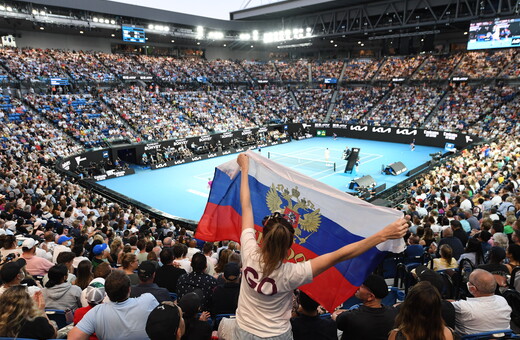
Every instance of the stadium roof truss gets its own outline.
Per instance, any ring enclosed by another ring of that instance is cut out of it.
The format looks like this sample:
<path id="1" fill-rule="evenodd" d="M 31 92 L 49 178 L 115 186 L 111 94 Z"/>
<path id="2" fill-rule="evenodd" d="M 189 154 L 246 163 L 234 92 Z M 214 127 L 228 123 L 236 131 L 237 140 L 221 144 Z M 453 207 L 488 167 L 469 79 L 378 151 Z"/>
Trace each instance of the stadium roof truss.
<path id="1" fill-rule="evenodd" d="M 473 20 L 518 15 L 518 0 L 396 0 L 392 1 L 368 2 L 349 6 L 321 11 L 311 11 L 307 13 L 295 16 L 296 9 L 274 14 L 279 16 L 281 28 L 310 27 L 314 36 L 328 36 L 384 32 L 391 32 L 395 30 L 412 30 L 430 26 L 447 26 L 458 23 L 466 23 Z M 267 13 L 257 13 L 247 18 L 243 15 L 242 20 L 267 18 Z"/>

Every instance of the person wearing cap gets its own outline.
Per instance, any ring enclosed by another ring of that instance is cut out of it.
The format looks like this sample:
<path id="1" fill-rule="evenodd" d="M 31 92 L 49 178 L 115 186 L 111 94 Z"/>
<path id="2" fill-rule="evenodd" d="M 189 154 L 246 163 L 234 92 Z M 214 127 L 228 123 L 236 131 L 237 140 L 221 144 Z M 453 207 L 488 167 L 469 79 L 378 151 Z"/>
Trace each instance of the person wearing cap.
<path id="1" fill-rule="evenodd" d="M 207 321 L 210 315 L 210 313 L 201 309 L 203 298 L 203 293 L 199 288 L 194 291 L 186 294 L 179 300 L 179 305 L 183 312 L 183 318 L 185 322 L 185 334 L 182 338 L 186 340 L 210 339 L 212 332 L 212 327 Z M 201 311 L 200 317 L 197 315 Z"/>
<path id="2" fill-rule="evenodd" d="M 290 318 L 294 340 L 320 339 L 321 340 L 337 340 L 338 338 L 336 324 L 331 318 L 322 318 L 318 313 L 318 306 L 320 305 L 301 290 L 298 295 L 298 303 L 299 305 L 296 317 Z"/>
<path id="3" fill-rule="evenodd" d="M 92 263 L 93 269 L 94 269 L 100 264 L 104 262 L 108 262 L 107 258 L 108 254 L 108 253 L 104 251 L 109 247 L 106 243 L 96 244 L 92 249 L 92 253 L 94 256 L 91 261 Z"/>
<path id="4" fill-rule="evenodd" d="M 151 340 L 180 340 L 183 336 L 185 332 L 185 326 L 182 309 L 177 305 L 171 302 L 164 302 L 158 306 L 149 314 L 146 326 L 146 330 L 147 334 Z"/>
<path id="5" fill-rule="evenodd" d="M 88 340 L 90 335 L 94 333 L 101 339 L 106 339 L 115 340 L 119 339 L 130 340 L 139 340 L 148 339 L 145 328 L 148 317 L 152 310 L 159 304 L 153 295 L 146 293 L 137 298 L 130 298 L 130 281 L 126 274 L 120 270 L 114 270 L 107 278 L 105 282 L 105 291 L 111 301 L 109 302 L 97 305 L 92 310 L 85 314 L 83 318 L 68 334 L 68 340 Z"/>
<path id="6" fill-rule="evenodd" d="M 37 243 L 39 242 L 31 238 L 25 239 L 22 244 L 22 253 L 21 257 L 27 262 L 26 266 L 26 270 L 30 275 L 35 276 L 44 276 L 54 264 L 45 258 L 39 257 L 35 255 Z"/>
<path id="7" fill-rule="evenodd" d="M 169 293 L 167 289 L 159 287 L 154 281 L 156 272 L 156 266 L 153 262 L 149 261 L 144 261 L 138 266 L 137 273 L 140 283 L 131 287 L 130 298 L 138 297 L 145 293 L 149 293 L 153 295 L 157 300 L 160 303 L 164 301 L 171 301 Z"/>
<path id="8" fill-rule="evenodd" d="M 343 331 L 342 339 L 357 339 L 386 340 L 394 325 L 394 320 L 397 313 L 396 309 L 390 306 L 385 306 L 381 304 L 383 298 L 388 295 L 388 287 L 385 281 L 381 276 L 375 275 L 369 275 L 364 282 L 355 293 L 356 297 L 361 300 L 363 304 L 359 308 L 352 310 L 337 310 L 331 315 L 332 319 L 336 321 L 337 328 Z"/>
<path id="9" fill-rule="evenodd" d="M 229 262 L 224 265 L 223 278 L 224 276 L 225 283 L 216 287 L 213 293 L 212 302 L 211 315 L 215 316 L 219 314 L 235 314 L 237 309 L 240 290 L 240 268 L 237 263 Z"/>
<path id="10" fill-rule="evenodd" d="M 497 330 L 510 329 L 511 314 L 512 310 L 504 297 L 495 295 L 496 285 L 496 280 L 490 272 L 480 269 L 476 269 L 470 274 L 467 286 L 468 290 L 473 297 L 466 300 L 461 300 L 452 302 L 455 308 L 456 318 L 455 332 L 460 336 Z"/>
<path id="11" fill-rule="evenodd" d="M 90 285 L 86 288 L 86 299 L 88 303 L 88 306 L 79 308 L 74 312 L 73 324 L 76 325 L 80 322 L 84 315 L 96 306 L 104 302 L 106 295 L 105 291 L 104 284 L 97 282 Z M 90 335 L 89 340 L 98 340 L 97 336 L 94 334 Z"/>
<path id="12" fill-rule="evenodd" d="M 0 295 L 7 289 L 12 286 L 19 285 L 25 277 L 25 274 L 22 268 L 26 265 L 26 261 L 22 258 L 17 259 L 17 260 L 6 263 L 1 267 L 0 272 L 0 277 L 3 283 L 0 287 Z"/>
<path id="13" fill-rule="evenodd" d="M 57 258 L 59 254 L 60 253 L 66 251 L 66 252 L 70 252 L 71 250 L 70 246 L 72 245 L 72 239 L 74 238 L 64 235 L 63 235 L 58 238 L 57 245 L 54 247 L 52 263 L 57 263 Z"/>

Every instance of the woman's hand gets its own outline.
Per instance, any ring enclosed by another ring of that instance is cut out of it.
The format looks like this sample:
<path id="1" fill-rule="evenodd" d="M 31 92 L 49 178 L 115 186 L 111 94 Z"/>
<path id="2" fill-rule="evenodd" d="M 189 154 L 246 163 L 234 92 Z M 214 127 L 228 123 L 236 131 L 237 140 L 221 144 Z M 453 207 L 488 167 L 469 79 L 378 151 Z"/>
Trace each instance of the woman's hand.
<path id="1" fill-rule="evenodd" d="M 205 322 L 209 319 L 210 315 L 210 313 L 206 311 L 202 312 L 199 318 L 200 321 L 204 321 Z"/>
<path id="2" fill-rule="evenodd" d="M 240 153 L 237 159 L 237 163 L 238 163 L 242 171 L 243 172 L 247 173 L 249 169 L 249 157 L 244 153 Z"/>
<path id="3" fill-rule="evenodd" d="M 386 240 L 403 238 L 408 230 L 408 221 L 404 218 L 399 218 L 399 219 L 395 221 L 388 225 L 380 232 L 384 239 Z"/>

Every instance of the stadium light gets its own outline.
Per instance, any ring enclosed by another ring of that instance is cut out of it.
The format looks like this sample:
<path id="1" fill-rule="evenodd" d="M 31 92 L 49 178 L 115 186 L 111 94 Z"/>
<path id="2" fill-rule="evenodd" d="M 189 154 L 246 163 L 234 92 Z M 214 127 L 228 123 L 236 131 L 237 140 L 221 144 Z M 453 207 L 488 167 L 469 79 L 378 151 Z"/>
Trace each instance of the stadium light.
<path id="1" fill-rule="evenodd" d="M 242 33 L 239 35 L 239 39 L 245 41 L 247 41 L 251 39 L 251 35 L 247 33 Z"/>
<path id="2" fill-rule="evenodd" d="M 115 34 L 111 34 L 111 37 L 115 37 Z"/>
<path id="3" fill-rule="evenodd" d="M 84 34 L 84 31 L 80 30 L 79 32 L 80 34 Z"/>
<path id="4" fill-rule="evenodd" d="M 95 17 L 93 18 L 93 22 L 97 22 L 95 23 L 99 22 L 99 18 Z"/>
<path id="5" fill-rule="evenodd" d="M 109 25 L 110 21 L 109 19 L 105 19 L 104 21 L 107 25 L 108 23 Z"/>
<path id="6" fill-rule="evenodd" d="M 208 33 L 208 38 L 211 39 L 216 40 L 220 40 L 224 38 L 224 34 L 223 32 L 213 31 Z"/>
<path id="7" fill-rule="evenodd" d="M 252 33 L 252 37 L 254 41 L 257 41 L 259 38 L 259 34 L 258 30 L 253 30 Z"/>
<path id="8" fill-rule="evenodd" d="M 14 9 L 10 6 L 7 6 L 6 9 L 8 12 L 12 12 L 13 10 Z"/>
<path id="9" fill-rule="evenodd" d="M 197 39 L 202 39 L 204 36 L 204 27 L 202 26 L 197 26 L 197 36 L 196 34 Z"/>
<path id="10" fill-rule="evenodd" d="M 41 12 L 40 10 L 40 15 L 44 16 L 45 14 L 46 16 L 46 13 L 43 9 Z M 8 9 L 9 11 L 9 6 Z"/>
<path id="11" fill-rule="evenodd" d="M 33 9 L 32 12 L 33 15 L 38 15 L 39 12 L 37 11 L 39 10 Z"/>
<path id="12" fill-rule="evenodd" d="M 149 24 L 148 27 L 148 29 L 153 30 L 154 29 L 154 25 L 153 24 Z"/>
<path id="13" fill-rule="evenodd" d="M 5 11 L 6 10 L 5 6 L 1 5 L 0 4 L 0 9 L 1 11 Z"/>
<path id="14" fill-rule="evenodd" d="M 110 24 L 115 25 L 116 23 L 116 22 L 113 18 L 111 21 L 110 19 Z"/>
<path id="15" fill-rule="evenodd" d="M 164 26 L 163 29 L 166 33 L 167 32 L 170 30 L 169 26 Z"/>

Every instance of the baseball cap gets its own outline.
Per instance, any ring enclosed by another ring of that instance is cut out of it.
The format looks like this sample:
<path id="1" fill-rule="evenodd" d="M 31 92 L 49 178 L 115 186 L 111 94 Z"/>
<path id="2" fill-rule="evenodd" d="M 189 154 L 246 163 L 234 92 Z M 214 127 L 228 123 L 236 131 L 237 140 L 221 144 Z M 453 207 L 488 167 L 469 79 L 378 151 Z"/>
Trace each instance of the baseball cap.
<path id="1" fill-rule="evenodd" d="M 183 295 L 179 302 L 179 305 L 182 309 L 185 317 L 190 318 L 194 316 L 198 313 L 202 302 L 202 292 L 200 289 L 196 289 L 196 290 L 187 294 Z"/>
<path id="2" fill-rule="evenodd" d="M 102 303 L 105 297 L 105 290 L 104 285 L 98 286 L 89 285 L 86 289 L 86 295 L 85 297 L 88 303 L 96 305 Z"/>
<path id="3" fill-rule="evenodd" d="M 60 237 L 59 236 L 58 242 L 56 243 L 61 244 L 68 241 L 72 239 L 72 237 L 68 237 L 64 235 Z"/>
<path id="4" fill-rule="evenodd" d="M 376 298 L 381 299 L 382 299 L 388 295 L 388 287 L 383 277 L 377 275 L 373 275 L 373 274 L 368 276 L 363 285 L 367 288 L 373 293 Z"/>
<path id="5" fill-rule="evenodd" d="M 166 304 L 160 304 L 150 313 L 147 320 L 145 329 L 147 334 L 151 340 L 167 340 L 171 339 L 173 334 L 177 333 L 181 318 L 179 307 Z"/>
<path id="6" fill-rule="evenodd" d="M 10 282 L 14 280 L 20 271 L 26 264 L 26 263 L 25 259 L 21 258 L 17 259 L 19 260 L 9 262 L 4 264 L 0 270 L 0 277 L 4 283 Z"/>
<path id="7" fill-rule="evenodd" d="M 138 267 L 137 272 L 139 279 L 143 280 L 143 281 L 148 279 L 151 278 L 156 271 L 156 266 L 153 262 L 149 261 L 143 261 Z"/>
<path id="8" fill-rule="evenodd" d="M 38 244 L 38 241 L 37 241 L 32 238 L 28 238 L 24 240 L 22 244 L 22 248 L 32 249 L 32 248 Z"/>
<path id="9" fill-rule="evenodd" d="M 237 263 L 232 262 L 228 262 L 224 267 L 224 271 L 223 273 L 226 280 L 232 281 L 236 279 L 237 279 L 240 274 L 240 269 Z"/>
<path id="10" fill-rule="evenodd" d="M 416 274 L 419 279 L 419 281 L 426 281 L 430 282 L 433 286 L 437 288 L 437 289 L 441 295 L 444 289 L 444 283 L 442 278 L 440 274 L 428 268 L 424 265 L 420 265 L 416 267 Z"/>
<path id="11" fill-rule="evenodd" d="M 94 255 L 98 255 L 102 254 L 105 249 L 107 249 L 108 245 L 106 243 L 102 243 L 95 246 L 94 247 L 92 251 Z"/>

